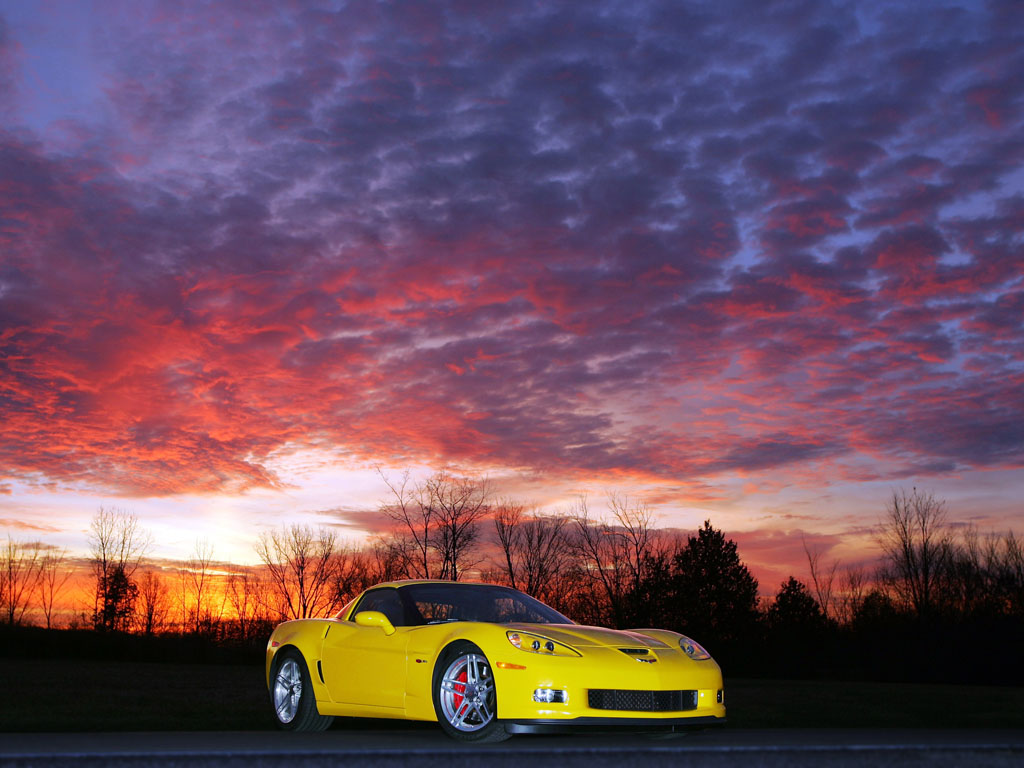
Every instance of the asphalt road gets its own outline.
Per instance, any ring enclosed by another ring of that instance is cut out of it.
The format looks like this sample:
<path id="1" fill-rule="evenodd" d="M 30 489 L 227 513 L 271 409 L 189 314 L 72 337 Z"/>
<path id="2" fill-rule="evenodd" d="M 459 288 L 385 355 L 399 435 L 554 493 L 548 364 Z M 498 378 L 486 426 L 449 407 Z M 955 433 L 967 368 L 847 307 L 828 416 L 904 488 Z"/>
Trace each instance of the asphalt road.
<path id="1" fill-rule="evenodd" d="M 275 732 L 188 732 L 57 734 L 0 734 L 0 767 L 107 766 L 122 768 L 141 766 L 237 767 L 287 766 L 293 768 L 333 765 L 390 768 L 602 768 L 635 768 L 729 766 L 780 768 L 794 766 L 947 766 L 1024 767 L 1024 731 L 816 730 L 719 730 L 675 735 L 607 734 L 540 736 L 520 736 L 498 745 L 469 746 L 452 742 L 434 727 L 405 724 L 400 727 L 384 725 L 332 729 L 326 733 L 298 734 Z"/>

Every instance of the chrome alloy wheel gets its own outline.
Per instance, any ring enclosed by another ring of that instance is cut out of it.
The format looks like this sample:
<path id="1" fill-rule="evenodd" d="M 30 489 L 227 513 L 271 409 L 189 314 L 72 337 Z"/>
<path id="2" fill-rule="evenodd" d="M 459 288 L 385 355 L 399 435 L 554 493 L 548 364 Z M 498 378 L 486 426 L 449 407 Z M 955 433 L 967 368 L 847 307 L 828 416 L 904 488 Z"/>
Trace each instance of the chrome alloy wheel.
<path id="1" fill-rule="evenodd" d="M 291 658 L 287 658 L 281 665 L 275 677 L 273 699 L 276 714 L 281 723 L 290 723 L 295 717 L 298 711 L 303 689 L 302 672 L 297 662 Z"/>
<path id="2" fill-rule="evenodd" d="M 453 728 L 461 732 L 470 733 L 485 727 L 492 721 L 495 715 L 495 690 L 493 678 L 486 658 L 473 652 L 457 656 L 448 667 L 441 678 L 439 696 L 441 708 L 444 716 Z"/>

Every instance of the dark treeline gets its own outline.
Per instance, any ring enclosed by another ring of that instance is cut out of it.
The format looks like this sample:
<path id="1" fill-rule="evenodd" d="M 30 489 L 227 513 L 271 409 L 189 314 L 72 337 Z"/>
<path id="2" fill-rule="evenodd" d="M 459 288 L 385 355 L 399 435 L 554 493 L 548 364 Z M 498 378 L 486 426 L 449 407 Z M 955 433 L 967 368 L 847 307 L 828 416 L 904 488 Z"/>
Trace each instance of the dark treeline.
<path id="1" fill-rule="evenodd" d="M 995 535 L 949 524 L 944 503 L 919 490 L 893 492 L 876 532 L 881 556 L 873 569 L 821 563 L 819 555 L 807 549 L 807 581 L 788 577 L 769 598 L 759 597 L 759 584 L 742 561 L 736 544 L 708 521 L 691 534 L 654 528 L 650 508 L 621 496 L 609 497 L 609 517 L 596 520 L 583 498 L 559 514 L 542 514 L 512 500 L 494 498 L 486 480 L 439 473 L 419 482 L 385 479 L 392 494 L 381 510 L 394 524 L 391 532 L 359 547 L 339 541 L 333 528 L 292 525 L 262 534 L 254 548 L 261 565 L 247 568 L 215 562 L 212 546 L 200 540 L 189 560 L 170 569 L 146 561 L 150 538 L 132 514 L 101 508 L 91 524 L 88 600 L 62 624 L 75 630 L 78 641 L 31 640 L 36 650 L 68 645 L 102 655 L 115 642 L 132 654 L 220 658 L 202 647 L 229 649 L 255 659 L 272 627 L 281 620 L 333 614 L 368 585 L 399 578 L 476 579 L 505 584 L 532 594 L 578 622 L 623 628 L 662 627 L 685 633 L 707 646 L 729 675 L 1021 684 L 1024 680 L 1024 551 L 1013 533 Z M 9 538 L 0 567 L 0 604 L 6 624 L 56 626 L 61 589 L 68 579 L 63 555 L 39 543 L 20 544 Z M 147 645 L 110 639 L 129 635 L 157 638 Z M 8 630 L 0 638 L 28 637 Z"/>

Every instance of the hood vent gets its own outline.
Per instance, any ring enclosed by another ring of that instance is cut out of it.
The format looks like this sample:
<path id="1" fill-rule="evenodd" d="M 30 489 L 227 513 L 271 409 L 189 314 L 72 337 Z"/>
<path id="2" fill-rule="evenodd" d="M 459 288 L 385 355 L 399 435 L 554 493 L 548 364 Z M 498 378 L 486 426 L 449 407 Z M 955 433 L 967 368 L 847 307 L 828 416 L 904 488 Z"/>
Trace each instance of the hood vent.
<path id="1" fill-rule="evenodd" d="M 620 651 L 630 656 L 635 657 L 647 656 L 651 652 L 646 648 L 619 648 Z"/>

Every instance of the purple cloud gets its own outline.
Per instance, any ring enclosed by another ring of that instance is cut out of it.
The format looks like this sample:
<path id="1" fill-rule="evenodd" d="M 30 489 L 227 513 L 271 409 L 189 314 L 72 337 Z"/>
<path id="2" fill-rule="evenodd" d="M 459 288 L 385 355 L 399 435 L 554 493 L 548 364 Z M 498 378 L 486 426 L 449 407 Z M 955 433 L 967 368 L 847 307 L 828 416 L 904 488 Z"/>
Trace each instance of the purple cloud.
<path id="1" fill-rule="evenodd" d="M 54 10 L 18 11 L 0 23 L 0 94 L 21 105 L 0 118 L 0 406 L 6 427 L 0 453 L 5 475 L 149 494 L 276 486 L 267 458 L 284 446 L 329 444 L 378 460 L 473 463 L 572 474 L 616 473 L 676 483 L 860 457 L 874 477 L 1022 464 L 1021 325 L 1024 42 L 1019 3 L 940 4 L 925 14 L 898 4 L 780 3 L 595 5 L 557 8 L 513 2 L 485 9 L 456 3 L 309 5 L 272 12 L 251 3 L 103 3 L 88 21 L 78 71 L 92 108 L 56 117 L 60 104 L 30 90 L 47 80 Z"/>

